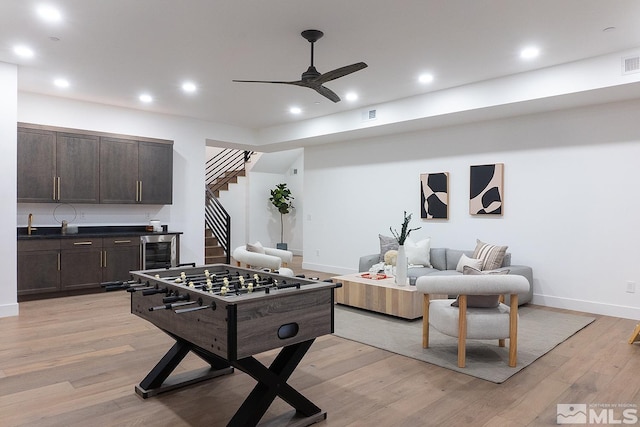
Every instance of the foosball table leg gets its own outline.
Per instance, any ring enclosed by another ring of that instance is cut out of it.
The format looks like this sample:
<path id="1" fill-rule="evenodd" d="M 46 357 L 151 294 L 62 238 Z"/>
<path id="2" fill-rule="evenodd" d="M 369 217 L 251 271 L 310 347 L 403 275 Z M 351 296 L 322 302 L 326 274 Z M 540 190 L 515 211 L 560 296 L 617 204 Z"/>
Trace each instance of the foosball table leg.
<path id="1" fill-rule="evenodd" d="M 195 346 L 187 341 L 174 337 L 177 341 L 171 348 L 147 375 L 135 389 L 136 393 L 142 397 L 146 398 L 213 378 L 223 375 L 233 373 L 234 369 L 224 360 Z M 208 363 L 210 364 L 210 368 L 201 369 L 188 372 L 170 377 L 171 374 L 179 364 L 191 350 Z"/>
<path id="2" fill-rule="evenodd" d="M 307 426 L 326 419 L 326 413 L 288 384 L 287 381 L 313 343 L 314 339 L 284 347 L 268 368 L 253 357 L 249 357 L 232 362 L 233 366 L 253 377 L 258 383 L 243 403 L 229 423 L 228 427 L 245 426 L 256 426 L 266 412 L 273 401 L 278 396 L 292 406 L 295 410 L 295 414 L 286 414 L 274 420 L 270 420 L 268 425 L 284 425 Z"/>

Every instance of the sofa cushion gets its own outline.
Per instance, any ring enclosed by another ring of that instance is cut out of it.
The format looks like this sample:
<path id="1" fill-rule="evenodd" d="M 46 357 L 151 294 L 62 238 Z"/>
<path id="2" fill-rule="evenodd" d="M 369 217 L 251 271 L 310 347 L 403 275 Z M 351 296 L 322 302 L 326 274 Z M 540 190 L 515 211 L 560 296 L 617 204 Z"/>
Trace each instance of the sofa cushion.
<path id="1" fill-rule="evenodd" d="M 485 243 L 477 239 L 477 244 L 472 258 L 482 259 L 483 261 L 481 270 L 493 270 L 501 267 L 508 246 L 499 246 Z"/>
<path id="2" fill-rule="evenodd" d="M 491 308 L 498 307 L 500 295 L 467 295 L 467 307 L 482 308 Z M 463 271 L 463 275 L 481 275 L 504 274 L 508 274 L 509 270 L 480 271 L 481 270 L 468 266 L 464 266 Z M 451 305 L 457 308 L 458 304 L 458 297 Z"/>
<path id="3" fill-rule="evenodd" d="M 411 267 L 409 268 L 408 269 L 408 274 L 407 272 L 408 277 L 418 277 L 427 275 L 436 274 L 440 273 L 440 270 L 434 269 L 436 268 L 424 267 Z"/>
<path id="4" fill-rule="evenodd" d="M 265 254 L 265 252 L 264 248 L 260 242 L 259 241 L 252 244 L 248 243 L 246 245 L 246 249 L 248 252 L 252 252 L 256 253 Z"/>
<path id="5" fill-rule="evenodd" d="M 397 250 L 399 246 L 397 239 L 394 237 L 379 235 L 380 249 L 380 253 L 379 260 L 381 263 L 384 259 L 384 255 L 390 250 Z"/>
<path id="6" fill-rule="evenodd" d="M 463 273 L 463 268 L 467 266 L 480 270 L 482 266 L 482 260 L 468 257 L 464 253 L 460 258 L 456 267 L 456 271 Z"/>
<path id="7" fill-rule="evenodd" d="M 475 258 L 473 255 L 473 250 L 462 250 L 452 249 L 446 248 L 446 270 L 456 270 L 458 262 L 463 254 L 471 258 Z"/>
<path id="8" fill-rule="evenodd" d="M 430 248 L 430 262 L 433 268 L 439 270 L 446 270 L 446 248 Z"/>
<path id="9" fill-rule="evenodd" d="M 417 242 L 414 242 L 411 238 L 407 238 L 404 243 L 405 251 L 409 264 L 417 265 L 421 265 L 425 267 L 431 267 L 430 256 L 430 238 L 424 239 Z"/>

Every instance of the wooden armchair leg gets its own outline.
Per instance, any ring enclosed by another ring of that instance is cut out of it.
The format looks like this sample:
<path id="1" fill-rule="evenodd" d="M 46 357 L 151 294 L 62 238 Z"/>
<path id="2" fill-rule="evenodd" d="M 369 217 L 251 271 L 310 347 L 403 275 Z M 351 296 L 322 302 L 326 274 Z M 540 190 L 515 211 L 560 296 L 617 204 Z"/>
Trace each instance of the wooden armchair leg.
<path id="1" fill-rule="evenodd" d="M 459 295 L 459 318 L 458 341 L 458 367 L 463 368 L 465 367 L 466 351 L 467 319 L 466 320 L 467 303 L 467 295 Z"/>
<path id="2" fill-rule="evenodd" d="M 423 348 L 428 348 L 429 340 L 429 307 L 430 301 L 429 294 L 423 294 L 423 329 L 422 344 Z"/>
<path id="3" fill-rule="evenodd" d="M 517 340 L 518 318 L 518 294 L 510 294 L 510 314 L 509 337 L 509 366 L 514 368 L 517 364 Z"/>

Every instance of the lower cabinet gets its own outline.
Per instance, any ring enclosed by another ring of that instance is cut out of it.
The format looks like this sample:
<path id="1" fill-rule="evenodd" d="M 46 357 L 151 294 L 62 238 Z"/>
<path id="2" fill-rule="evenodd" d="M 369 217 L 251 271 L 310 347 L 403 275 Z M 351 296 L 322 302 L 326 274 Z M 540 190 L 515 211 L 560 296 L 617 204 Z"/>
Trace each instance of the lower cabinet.
<path id="1" fill-rule="evenodd" d="M 60 293 L 82 289 L 98 289 L 101 282 L 112 281 L 125 281 L 130 279 L 129 271 L 140 269 L 140 246 L 139 239 L 135 237 L 112 237 L 108 238 L 75 238 L 35 240 L 31 241 L 18 240 L 18 296 L 28 295 Z"/>

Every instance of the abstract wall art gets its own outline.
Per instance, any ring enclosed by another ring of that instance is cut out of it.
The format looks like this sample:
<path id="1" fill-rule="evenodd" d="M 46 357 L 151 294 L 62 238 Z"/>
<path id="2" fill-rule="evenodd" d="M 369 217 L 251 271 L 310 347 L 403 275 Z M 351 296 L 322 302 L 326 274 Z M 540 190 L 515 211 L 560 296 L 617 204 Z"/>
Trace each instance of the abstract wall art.
<path id="1" fill-rule="evenodd" d="M 421 191 L 421 218 L 430 219 L 448 219 L 448 207 L 449 203 L 448 186 L 449 175 L 446 171 L 442 173 L 426 173 L 420 175 Z"/>
<path id="2" fill-rule="evenodd" d="M 470 167 L 470 193 L 469 210 L 471 215 L 502 215 L 504 208 L 504 163 L 473 166 Z"/>

